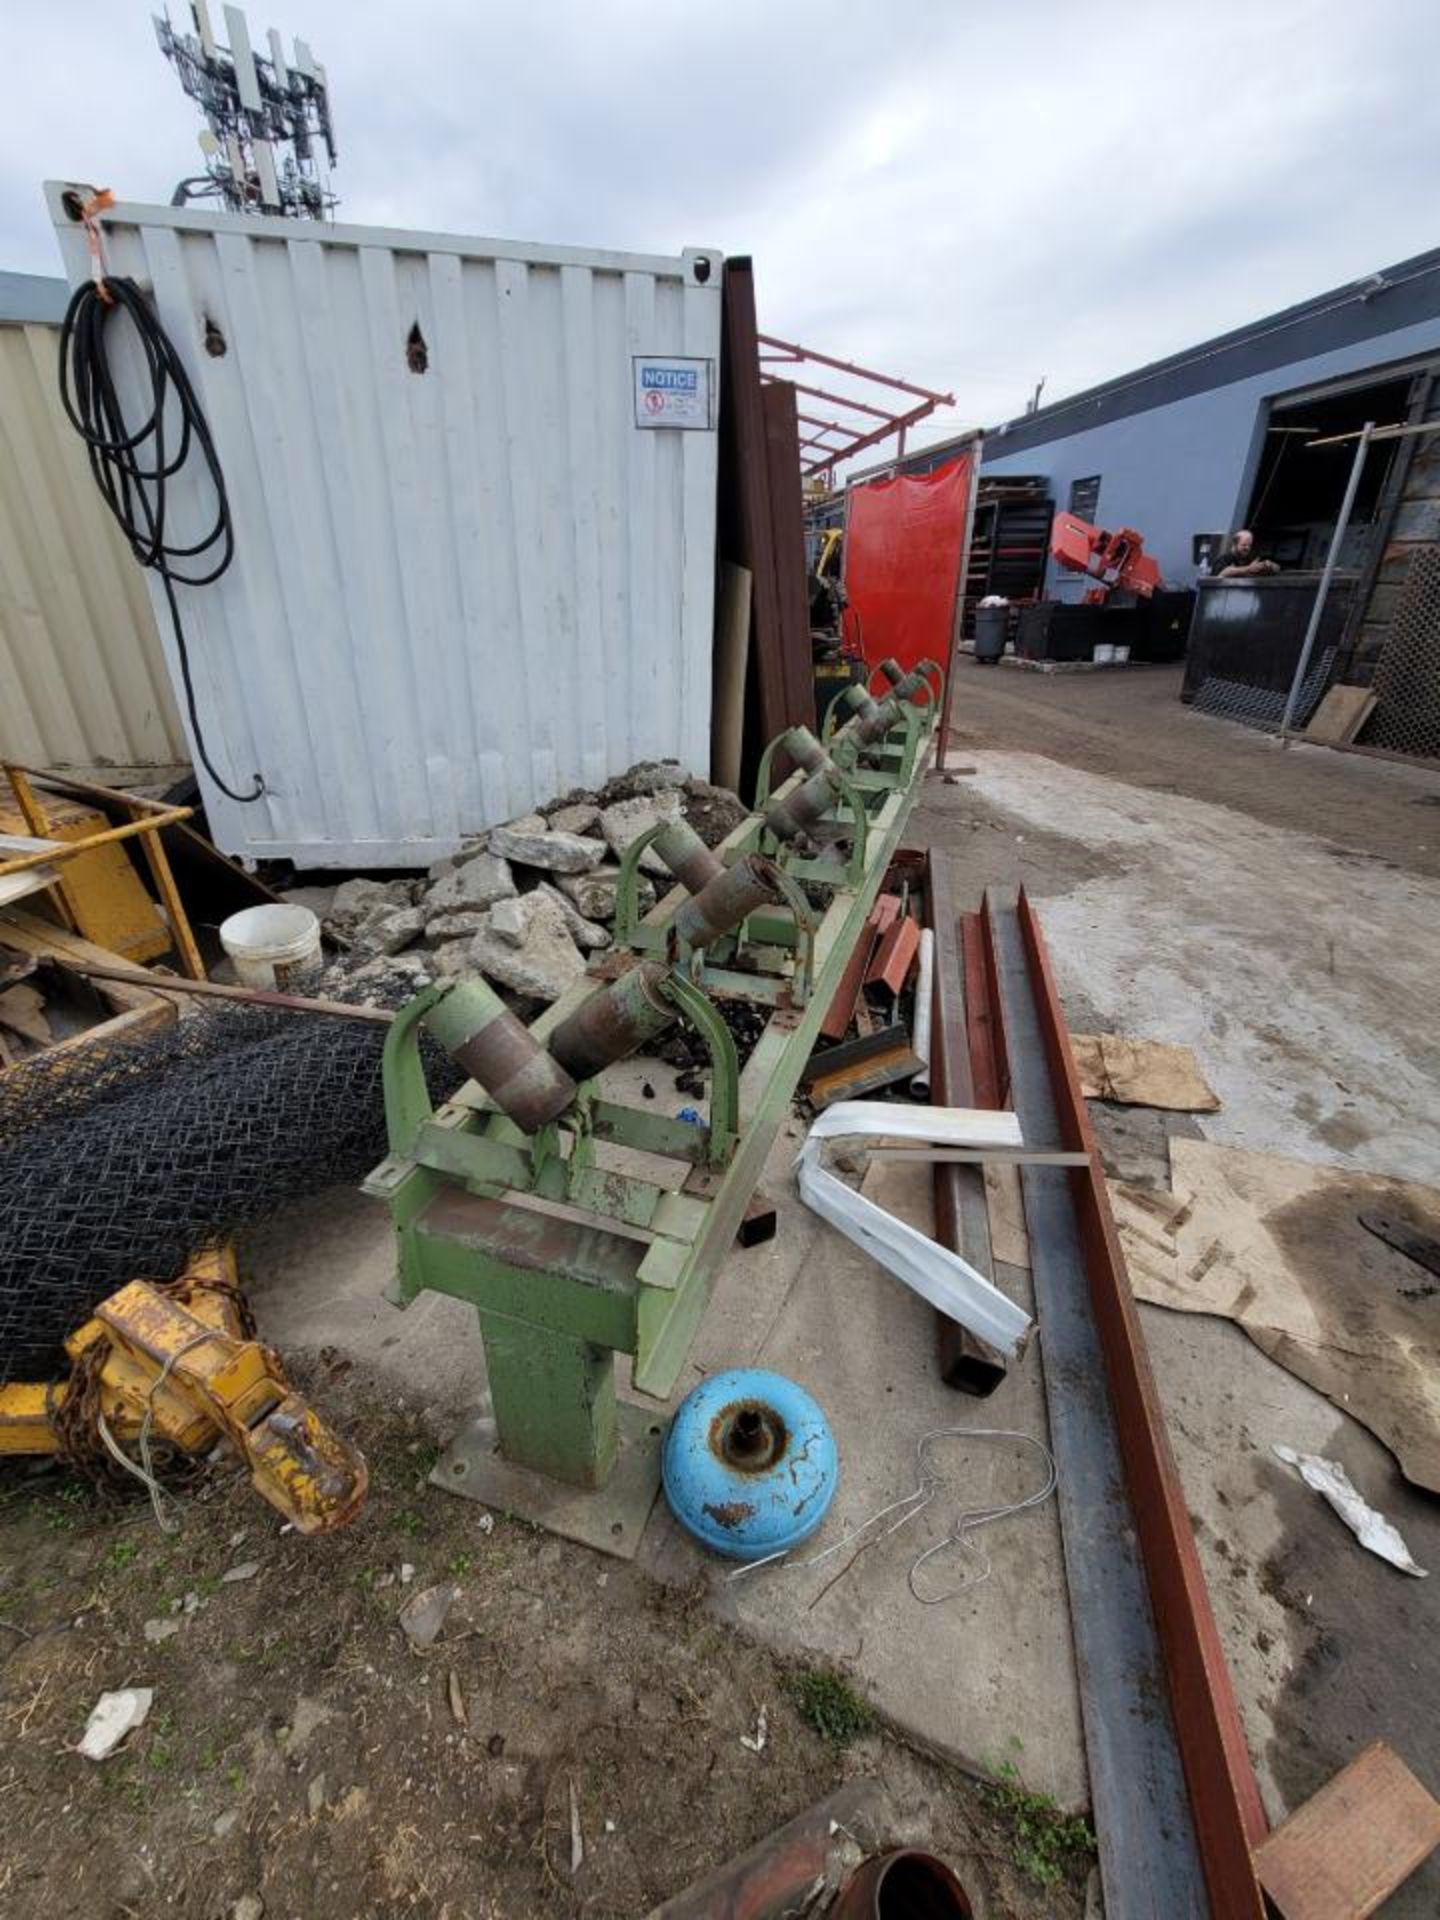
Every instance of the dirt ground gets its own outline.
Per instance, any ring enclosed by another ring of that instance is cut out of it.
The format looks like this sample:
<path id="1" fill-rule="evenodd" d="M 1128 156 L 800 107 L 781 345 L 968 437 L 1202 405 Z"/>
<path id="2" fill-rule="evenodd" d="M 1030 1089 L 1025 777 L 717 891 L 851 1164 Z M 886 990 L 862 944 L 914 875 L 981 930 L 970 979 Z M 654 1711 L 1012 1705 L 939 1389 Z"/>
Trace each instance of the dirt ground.
<path id="1" fill-rule="evenodd" d="M 173 1914 L 191 1920 L 328 1920 L 415 1914 L 433 1920 L 526 1920 L 534 1914 L 637 1918 L 855 1776 L 878 1778 L 892 1807 L 891 1837 L 936 1849 L 959 1870 L 982 1916 L 1080 1916 L 1089 1854 L 1064 1853 L 1065 1872 L 1048 1881 L 1049 1814 L 1013 1787 L 996 1794 L 872 1725 L 827 1739 L 805 1720 L 804 1674 L 712 1620 L 698 1602 L 622 1565 L 498 1515 L 487 1532 L 475 1508 L 425 1484 L 436 1442 L 418 1413 L 332 1360 L 293 1356 L 303 1387 L 368 1453 L 372 1493 L 357 1524 L 334 1539 L 303 1541 L 251 1495 L 233 1468 L 213 1468 L 182 1506 L 179 1532 L 161 1533 L 144 1498 L 104 1502 L 73 1477 L 9 1466 L 0 1484 L 0 1913 L 22 1920 L 64 1912 L 85 1920 Z M 96 1765 L 73 1750 L 99 1693 L 129 1685 L 155 1689 L 149 1720 L 113 1758 Z M 458 1590 L 438 1643 L 414 1652 L 396 1618 L 413 1595 L 440 1584 Z M 584 1844 L 584 1863 L 571 1874 L 571 1788 Z M 764 1711 L 764 1750 L 746 1749 Z M 842 1684 L 833 1698 L 867 1718 Z M 997 1751 L 997 1771 L 1024 1757 Z"/>
<path id="2" fill-rule="evenodd" d="M 1285 747 L 1258 730 L 1192 712 L 1178 699 L 1182 666 L 1135 666 L 1113 671 L 1045 674 L 1030 670 L 978 667 L 968 658 L 960 666 L 954 700 L 952 734 L 961 757 L 966 746 L 1026 751 L 1159 792 L 1182 794 L 1236 809 L 1268 824 L 1326 838 L 1365 857 L 1429 876 L 1440 874 L 1440 772 L 1426 767 L 1305 745 Z"/>
<path id="3" fill-rule="evenodd" d="M 360 1443 L 371 1463 L 371 1498 L 355 1526 L 331 1541 L 303 1542 L 222 1467 L 183 1499 L 183 1527 L 162 1534 L 146 1501 L 100 1501 L 82 1482 L 12 1464 L 0 1471 L 0 1914 L 24 1920 L 65 1910 L 81 1920 L 519 1920 L 522 1915 L 638 1917 L 845 1781 L 866 1774 L 884 1782 L 893 1812 L 892 1833 L 951 1859 L 984 1920 L 1079 1920 L 1089 1859 L 1066 1852 L 1059 1883 L 1045 1884 L 1054 1823 L 1020 1791 L 998 1793 L 910 1746 L 881 1723 L 844 1740 L 825 1738 L 800 1707 L 804 1671 L 718 1621 L 697 1598 L 625 1566 L 496 1515 L 487 1532 L 471 1506 L 426 1484 L 438 1438 L 418 1401 L 322 1350 L 290 1351 L 292 1370 L 316 1404 Z M 971 751 L 1016 749 L 1135 786 L 1219 803 L 1268 826 L 1320 835 L 1334 847 L 1337 872 L 1440 875 L 1440 782 L 1432 772 L 1305 748 L 1282 752 L 1264 736 L 1189 713 L 1170 669 L 1049 677 L 965 666 L 957 691 L 956 765 Z M 1128 855 L 1115 845 L 1074 837 L 1076 823 L 1024 817 L 972 790 L 931 783 L 915 816 L 916 841 L 951 842 L 963 860 L 966 893 L 1023 880 L 1049 901 L 1123 873 Z M 1352 1696 L 1337 1685 L 1337 1649 L 1356 1662 L 1356 1644 L 1322 1628 L 1333 1571 L 1293 1559 L 1293 1540 L 1323 1539 L 1300 1495 L 1266 1577 L 1317 1601 L 1325 1660 L 1295 1669 L 1310 1692 L 1274 1709 L 1296 1787 L 1307 1793 L 1341 1756 L 1343 1729 L 1323 1725 L 1323 1698 Z M 155 1688 L 146 1725 L 101 1765 L 74 1752 L 87 1715 L 103 1690 Z M 418 1590 L 450 1583 L 458 1590 L 437 1644 L 413 1652 L 398 1622 L 399 1611 Z M 1349 1562 L 1347 1579 L 1366 1584 L 1343 1618 L 1358 1631 L 1384 1605 L 1383 1580 Z M 1108 1139 L 1123 1173 L 1155 1155 L 1139 1120 Z M 1177 1358 L 1172 1379 L 1199 1393 L 1212 1371 Z M 584 1839 L 584 1863 L 571 1874 L 571 1792 Z M 747 1750 L 763 1707 L 768 1731 L 762 1752 Z M 1174 1409 L 1202 1429 L 1201 1414 L 1171 1390 Z M 1088 1023 L 1088 1009 L 1067 995 L 1072 1022 Z M 995 1767 L 1018 1766 L 1025 1754 L 995 1753 Z"/>

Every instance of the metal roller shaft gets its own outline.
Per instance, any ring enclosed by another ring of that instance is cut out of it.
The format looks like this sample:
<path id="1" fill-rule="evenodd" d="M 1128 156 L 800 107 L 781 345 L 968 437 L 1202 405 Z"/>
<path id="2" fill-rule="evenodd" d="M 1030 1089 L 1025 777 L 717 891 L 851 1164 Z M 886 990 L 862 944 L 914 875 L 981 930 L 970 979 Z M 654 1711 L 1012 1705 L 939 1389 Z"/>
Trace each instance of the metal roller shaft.
<path id="1" fill-rule="evenodd" d="M 882 673 L 892 686 L 898 686 L 904 677 L 904 671 L 896 659 L 891 655 L 880 662 L 877 670 Z"/>
<path id="2" fill-rule="evenodd" d="M 801 724 L 790 728 L 783 737 L 784 748 L 795 765 L 808 773 L 814 773 L 826 765 L 826 756 L 824 750 L 809 729 Z"/>
<path id="3" fill-rule="evenodd" d="M 753 912 L 782 903 L 784 896 L 780 872 L 773 862 L 757 854 L 745 855 L 679 908 L 670 925 L 671 938 L 694 950 L 705 948 L 735 929 Z"/>
<path id="4" fill-rule="evenodd" d="M 678 818 L 667 823 L 651 843 L 654 850 L 679 882 L 693 895 L 724 871 L 723 863 L 704 843 L 697 832 L 683 819 Z"/>
<path id="5" fill-rule="evenodd" d="M 840 796 L 837 769 L 828 763 L 799 786 L 772 803 L 764 817 L 764 828 L 780 839 L 788 841 L 813 828 L 836 804 Z"/>
<path id="6" fill-rule="evenodd" d="M 862 719 L 875 712 L 877 704 L 865 688 L 857 684 L 848 688 L 838 698 L 838 703 L 850 718 L 857 717 Z"/>
<path id="7" fill-rule="evenodd" d="M 577 1082 L 590 1078 L 607 1066 L 629 1056 L 669 1027 L 677 1018 L 677 1008 L 660 994 L 659 987 L 669 969 L 660 961 L 644 961 L 596 991 L 555 1028 L 547 1040 L 550 1053 L 568 1075 Z"/>
<path id="8" fill-rule="evenodd" d="M 574 1081 L 482 979 L 471 978 L 456 982 L 424 1016 L 424 1026 L 466 1072 L 484 1087 L 504 1113 L 529 1134 L 554 1120 L 572 1104 L 578 1091 Z"/>

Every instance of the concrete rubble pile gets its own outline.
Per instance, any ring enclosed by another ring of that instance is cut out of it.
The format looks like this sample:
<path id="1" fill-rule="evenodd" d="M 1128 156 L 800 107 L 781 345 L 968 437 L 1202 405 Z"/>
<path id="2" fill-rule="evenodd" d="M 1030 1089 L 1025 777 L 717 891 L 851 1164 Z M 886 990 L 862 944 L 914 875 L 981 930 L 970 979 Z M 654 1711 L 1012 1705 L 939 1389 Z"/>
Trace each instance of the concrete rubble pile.
<path id="1" fill-rule="evenodd" d="M 585 968 L 586 956 L 610 944 L 622 855 L 633 840 L 667 817 L 685 817 L 709 846 L 718 845 L 748 811 L 736 797 L 668 761 L 638 763 L 597 792 L 572 791 L 530 813 L 466 840 L 456 854 L 436 862 L 423 879 L 349 879 L 338 885 L 322 916 L 326 933 L 343 951 L 342 969 L 351 978 L 408 973 L 417 984 L 477 971 L 506 993 L 545 1004 L 559 997 Z M 641 859 L 639 902 L 645 911 L 671 883 L 662 862 L 648 849 Z"/>

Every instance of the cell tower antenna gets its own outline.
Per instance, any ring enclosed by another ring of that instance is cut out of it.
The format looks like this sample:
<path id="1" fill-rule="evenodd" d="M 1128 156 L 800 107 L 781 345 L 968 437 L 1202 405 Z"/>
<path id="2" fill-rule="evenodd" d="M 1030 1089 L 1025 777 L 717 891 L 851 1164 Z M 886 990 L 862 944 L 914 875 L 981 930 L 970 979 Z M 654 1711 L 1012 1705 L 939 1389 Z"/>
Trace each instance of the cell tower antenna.
<path id="1" fill-rule="evenodd" d="M 178 182 L 171 205 L 213 197 L 233 211 L 322 219 L 338 204 L 329 182 L 329 169 L 338 162 L 326 75 L 305 41 L 296 38 L 290 62 L 285 59 L 279 33 L 268 32 L 269 58 L 254 53 L 243 9 L 224 5 L 228 48 L 216 42 L 207 0 L 194 0 L 190 9 L 194 33 L 177 33 L 167 13 L 153 17 L 161 51 L 177 71 L 184 91 L 198 103 L 207 125 L 198 137 L 206 172 Z"/>

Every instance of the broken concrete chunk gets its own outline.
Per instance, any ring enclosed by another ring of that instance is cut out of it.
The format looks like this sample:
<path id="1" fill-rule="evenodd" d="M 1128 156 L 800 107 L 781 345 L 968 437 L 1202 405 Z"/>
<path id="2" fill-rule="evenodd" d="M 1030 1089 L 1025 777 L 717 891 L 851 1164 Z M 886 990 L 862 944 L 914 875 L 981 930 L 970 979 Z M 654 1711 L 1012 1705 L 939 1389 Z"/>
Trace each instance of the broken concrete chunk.
<path id="1" fill-rule="evenodd" d="M 550 831 L 564 832 L 583 836 L 591 834 L 599 821 L 600 811 L 598 804 L 591 801 L 560 806 L 547 817 Z"/>
<path id="2" fill-rule="evenodd" d="M 523 833 L 544 833 L 547 829 L 547 822 L 543 813 L 533 810 L 503 823 L 500 828 L 490 831 L 511 831 Z"/>
<path id="3" fill-rule="evenodd" d="M 524 899 L 524 936 L 517 946 L 488 927 L 476 936 L 469 949 L 469 964 L 490 979 L 530 998 L 551 1002 L 559 997 L 584 971 L 584 961 L 570 934 L 566 919 L 554 900 L 536 891 Z"/>
<path id="4" fill-rule="evenodd" d="M 262 1896 L 257 1893 L 246 1893 L 238 1898 L 233 1904 L 231 1910 L 231 1920 L 264 1920 L 265 1906 Z"/>
<path id="5" fill-rule="evenodd" d="M 153 1690 L 149 1688 L 128 1688 L 101 1694 L 89 1716 L 77 1750 L 85 1757 L 97 1761 L 107 1758 L 129 1734 L 144 1723 L 153 1701 Z"/>
<path id="6" fill-rule="evenodd" d="M 383 982 L 404 983 L 415 989 L 429 982 L 434 964 L 433 955 L 425 952 L 406 952 L 388 956 L 383 955 L 368 961 L 347 975 L 347 985 L 352 986 Z"/>
<path id="7" fill-rule="evenodd" d="M 379 882 L 363 878 L 345 880 L 336 888 L 328 911 L 324 917 L 325 927 L 346 940 L 351 938 L 361 923 L 388 911 L 406 908 L 412 904 L 413 883 L 407 880 Z"/>
<path id="8" fill-rule="evenodd" d="M 436 979 L 449 979 L 463 976 L 475 971 L 470 955 L 474 936 L 450 940 L 435 948 L 430 955 L 431 968 Z"/>
<path id="9" fill-rule="evenodd" d="M 611 936 L 606 928 L 586 918 L 574 902 L 549 881 L 541 881 L 535 890 L 536 895 L 549 898 L 555 902 L 564 916 L 572 938 L 581 949 L 588 952 L 609 946 Z"/>
<path id="10" fill-rule="evenodd" d="M 400 1612 L 399 1622 L 411 1645 L 421 1650 L 434 1645 L 461 1590 L 455 1584 L 445 1584 L 421 1590 L 414 1595 Z"/>
<path id="11" fill-rule="evenodd" d="M 433 945 L 452 940 L 470 940 L 487 924 L 488 910 L 463 912 L 436 915 L 427 921 L 425 935 L 427 941 Z"/>
<path id="12" fill-rule="evenodd" d="M 455 870 L 459 862 L 456 856 L 445 856 L 432 863 L 427 870 L 427 881 L 432 884 L 445 877 Z"/>
<path id="13" fill-rule="evenodd" d="M 601 815 L 600 824 L 605 841 L 617 858 L 624 854 L 631 842 L 663 821 L 680 817 L 681 794 L 673 787 L 652 795 L 619 801 L 605 808 Z M 651 846 L 641 856 L 641 870 L 670 878 L 669 872 Z"/>
<path id="14" fill-rule="evenodd" d="M 352 951 L 387 956 L 395 955 L 421 937 L 426 925 L 425 911 L 419 907 L 408 906 L 400 908 L 390 908 L 368 915 L 359 922 L 351 937 Z"/>
<path id="15" fill-rule="evenodd" d="M 511 826 L 494 829 L 490 837 L 493 852 L 524 865 L 552 872 L 579 873 L 590 870 L 603 860 L 605 849 L 600 841 L 571 833 L 547 831 L 542 823 L 540 831 L 524 830 Z"/>
<path id="16" fill-rule="evenodd" d="M 607 864 L 583 875 L 560 877 L 557 883 L 559 890 L 571 900 L 582 915 L 592 922 L 610 921 L 614 919 L 619 873 L 618 867 Z M 642 913 L 655 903 L 655 886 L 643 871 L 638 875 L 637 900 L 639 909 Z"/>
<path id="17" fill-rule="evenodd" d="M 506 859 L 487 851 L 467 860 L 429 889 L 423 902 L 427 922 L 437 916 L 465 912 L 485 912 L 500 899 L 513 896 L 517 889 Z"/>
<path id="18" fill-rule="evenodd" d="M 535 896 L 531 895 L 524 898 L 519 897 L 503 900 L 491 908 L 485 924 L 490 932 L 514 946 L 519 947 L 525 939 L 529 918 L 528 900 Z"/>
<path id="19" fill-rule="evenodd" d="M 145 1641 L 150 1645 L 158 1644 L 178 1633 L 181 1623 L 179 1619 L 172 1617 L 161 1617 L 147 1620 L 144 1624 L 143 1631 Z"/>

